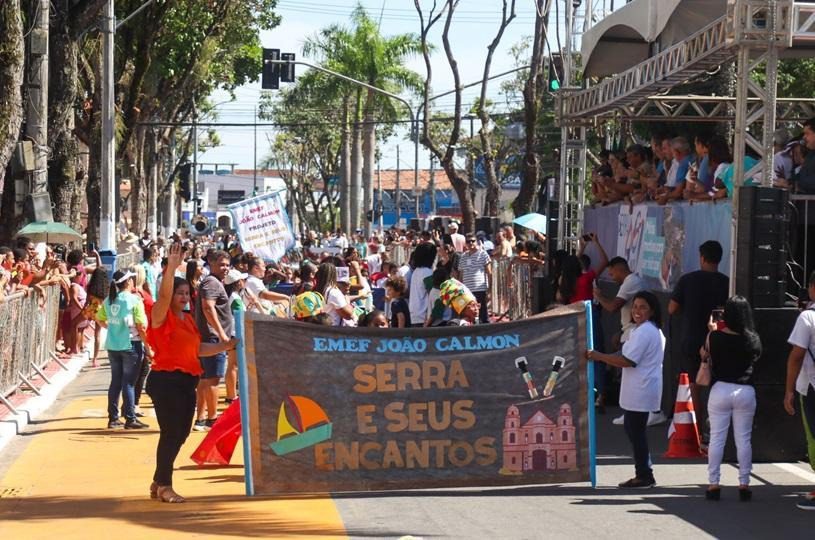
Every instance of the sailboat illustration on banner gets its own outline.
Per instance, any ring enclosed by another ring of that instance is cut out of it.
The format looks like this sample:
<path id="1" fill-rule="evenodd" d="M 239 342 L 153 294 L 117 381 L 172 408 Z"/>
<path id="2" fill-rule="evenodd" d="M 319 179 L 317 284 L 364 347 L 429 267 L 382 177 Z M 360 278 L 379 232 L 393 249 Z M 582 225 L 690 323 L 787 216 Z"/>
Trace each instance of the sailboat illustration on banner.
<path id="1" fill-rule="evenodd" d="M 315 401 L 303 396 L 287 396 L 281 404 L 277 426 L 277 441 L 270 444 L 271 449 L 280 456 L 315 445 L 320 442 L 330 439 L 332 434 L 332 424 L 325 412 Z M 290 416 L 294 423 L 289 421 Z"/>

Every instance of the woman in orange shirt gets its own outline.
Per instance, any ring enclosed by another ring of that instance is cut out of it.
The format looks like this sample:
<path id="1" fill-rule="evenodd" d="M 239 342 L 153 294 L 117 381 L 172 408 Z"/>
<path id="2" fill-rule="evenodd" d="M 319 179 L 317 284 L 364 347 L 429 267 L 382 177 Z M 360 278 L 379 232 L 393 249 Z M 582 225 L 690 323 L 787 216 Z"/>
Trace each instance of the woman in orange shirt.
<path id="1" fill-rule="evenodd" d="M 170 503 L 186 502 L 172 487 L 173 464 L 191 429 L 196 405 L 196 387 L 202 370 L 198 356 L 210 356 L 235 348 L 238 341 L 234 338 L 227 342 L 213 343 L 202 343 L 193 316 L 183 311 L 190 301 L 190 290 L 188 282 L 184 278 L 173 277 L 177 268 L 183 263 L 185 254 L 181 245 L 177 243 L 170 246 L 168 259 L 157 300 L 152 308 L 152 318 L 148 332 L 148 341 L 154 353 L 151 371 L 147 381 L 146 391 L 152 400 L 160 428 L 156 468 L 150 490 L 151 498 Z"/>

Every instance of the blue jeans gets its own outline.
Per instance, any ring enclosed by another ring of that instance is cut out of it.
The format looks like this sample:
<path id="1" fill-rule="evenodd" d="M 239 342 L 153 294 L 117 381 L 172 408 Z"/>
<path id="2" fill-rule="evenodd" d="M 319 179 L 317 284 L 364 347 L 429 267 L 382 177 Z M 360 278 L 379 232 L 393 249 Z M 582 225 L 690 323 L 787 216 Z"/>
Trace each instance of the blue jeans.
<path id="1" fill-rule="evenodd" d="M 109 360 L 111 368 L 111 381 L 108 392 L 108 416 L 110 421 L 118 420 L 119 416 L 119 397 L 121 394 L 123 400 L 122 411 L 122 416 L 129 421 L 135 420 L 134 404 L 135 400 L 135 384 L 141 368 L 141 360 L 132 347 L 129 351 L 108 351 Z"/>

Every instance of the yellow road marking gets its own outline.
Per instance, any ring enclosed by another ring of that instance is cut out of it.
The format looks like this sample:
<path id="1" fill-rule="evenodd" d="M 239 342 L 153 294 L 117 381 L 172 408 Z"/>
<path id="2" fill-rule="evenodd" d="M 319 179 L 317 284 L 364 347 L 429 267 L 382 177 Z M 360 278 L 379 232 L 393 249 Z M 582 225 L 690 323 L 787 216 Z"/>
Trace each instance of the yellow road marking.
<path id="1" fill-rule="evenodd" d="M 346 532 L 337 509 L 329 496 L 289 499 L 245 498 L 241 447 L 236 448 L 231 467 L 200 469 L 188 458 L 205 434 L 192 432 L 176 461 L 174 484 L 178 492 L 188 498 L 187 504 L 163 504 L 149 499 L 148 490 L 152 477 L 158 433 L 156 419 L 150 418 L 151 429 L 144 431 L 105 430 L 106 419 L 86 414 L 89 410 L 105 410 L 106 399 L 103 395 L 74 400 L 53 420 L 33 426 L 31 441 L 0 482 L 5 495 L 0 498 L 0 537 L 33 540 L 41 538 L 90 539 L 109 537 L 126 538 L 188 538 L 192 536 L 225 538 L 346 538 Z"/>

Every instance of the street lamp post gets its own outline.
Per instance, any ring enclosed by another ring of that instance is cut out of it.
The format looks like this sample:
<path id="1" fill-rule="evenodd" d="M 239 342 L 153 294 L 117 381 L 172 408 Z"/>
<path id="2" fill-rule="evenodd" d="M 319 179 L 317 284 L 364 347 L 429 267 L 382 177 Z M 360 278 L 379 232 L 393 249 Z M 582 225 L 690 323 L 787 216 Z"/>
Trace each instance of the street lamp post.
<path id="1" fill-rule="evenodd" d="M 414 188 L 417 192 L 419 188 L 419 173 L 418 169 L 419 151 L 419 131 L 418 120 L 409 102 L 402 97 L 366 83 L 317 65 L 301 60 L 277 60 L 271 59 L 265 61 L 272 64 L 278 64 L 282 65 L 295 64 L 303 65 L 346 81 L 368 89 L 396 100 L 400 102 L 406 106 L 410 115 L 412 128 L 415 134 L 414 141 Z M 417 196 L 416 201 L 416 217 L 419 217 L 419 199 Z"/>
<path id="2" fill-rule="evenodd" d="M 99 231 L 100 239 L 99 247 L 101 252 L 115 253 L 117 247 L 116 236 L 116 209 L 118 205 L 116 198 L 115 158 L 114 103 L 114 40 L 116 31 L 150 5 L 155 0 L 147 0 L 128 16 L 117 24 L 115 17 L 114 0 L 108 0 L 104 7 L 103 18 L 103 81 L 101 93 L 101 108 L 102 114 L 101 125 L 101 172 L 102 176 L 101 197 L 100 227 Z"/>

